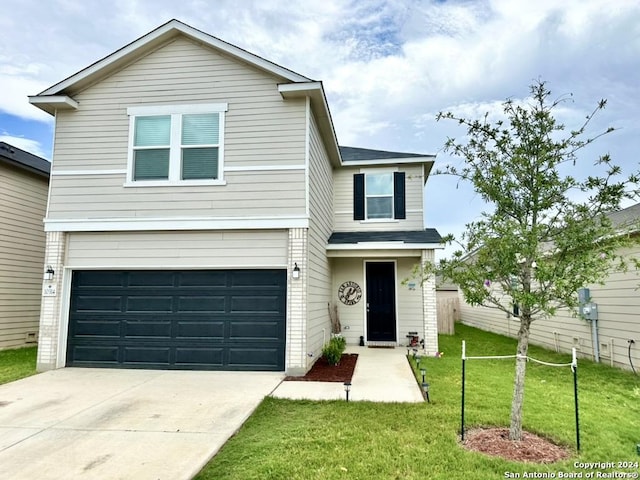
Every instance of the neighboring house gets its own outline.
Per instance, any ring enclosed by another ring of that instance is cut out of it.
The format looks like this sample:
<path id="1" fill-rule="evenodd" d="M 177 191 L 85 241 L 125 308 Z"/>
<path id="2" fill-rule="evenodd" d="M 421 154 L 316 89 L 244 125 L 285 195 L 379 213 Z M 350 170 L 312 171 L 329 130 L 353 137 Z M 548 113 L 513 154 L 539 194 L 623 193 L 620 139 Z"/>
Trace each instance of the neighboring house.
<path id="1" fill-rule="evenodd" d="M 0 142 L 0 349 L 18 347 L 36 343 L 40 313 L 45 245 L 44 227 L 42 222 L 46 211 L 50 165 L 48 161 L 4 142 Z"/>
<path id="2" fill-rule="evenodd" d="M 640 296 L 637 291 L 640 286 L 640 273 L 631 265 L 627 271 L 614 271 L 607 279 L 604 285 L 585 285 L 589 288 L 592 302 L 596 303 L 598 312 L 597 331 L 597 348 L 594 348 L 594 338 L 591 322 L 573 315 L 566 309 L 562 309 L 554 317 L 536 320 L 531 324 L 530 343 L 547 347 L 557 351 L 570 352 L 574 346 L 581 357 L 594 358 L 594 350 L 599 354 L 600 361 L 622 368 L 631 369 L 629 354 L 636 370 L 640 368 Z M 513 337 L 517 336 L 519 325 L 519 319 L 494 309 L 483 307 L 472 307 L 465 302 L 460 292 L 462 322 L 475 327 Z M 609 215 L 614 225 L 637 225 L 640 220 L 640 203 Z M 640 258 L 640 246 L 635 246 L 622 253 L 629 258 Z M 634 340 L 630 350 L 628 340 Z"/>
<path id="3" fill-rule="evenodd" d="M 423 188 L 435 156 L 338 147 L 323 85 L 182 23 L 173 20 L 30 99 L 31 103 L 56 117 L 55 145 L 49 208 L 45 223 L 47 238 L 46 263 L 54 266 L 55 278 L 45 285 L 38 362 L 39 371 L 66 366 L 96 366 L 188 369 L 274 370 L 303 375 L 318 357 L 331 332 L 329 307 L 337 303 L 347 341 L 404 344 L 407 331 L 419 331 L 429 354 L 437 351 L 434 282 L 422 286 L 400 284 L 415 263 L 432 258 L 441 237 L 423 225 Z"/>

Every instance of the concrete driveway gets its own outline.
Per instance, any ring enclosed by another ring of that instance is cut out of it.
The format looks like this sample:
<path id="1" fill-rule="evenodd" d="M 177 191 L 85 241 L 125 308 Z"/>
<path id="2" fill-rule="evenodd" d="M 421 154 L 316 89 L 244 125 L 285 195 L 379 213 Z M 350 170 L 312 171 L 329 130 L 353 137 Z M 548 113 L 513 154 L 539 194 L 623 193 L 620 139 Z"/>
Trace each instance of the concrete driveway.
<path id="1" fill-rule="evenodd" d="M 188 479 L 195 475 L 252 413 L 263 398 L 274 390 L 284 376 L 280 373 L 163 371 L 67 368 L 48 372 L 0 386 L 0 478 L 23 479 Z"/>

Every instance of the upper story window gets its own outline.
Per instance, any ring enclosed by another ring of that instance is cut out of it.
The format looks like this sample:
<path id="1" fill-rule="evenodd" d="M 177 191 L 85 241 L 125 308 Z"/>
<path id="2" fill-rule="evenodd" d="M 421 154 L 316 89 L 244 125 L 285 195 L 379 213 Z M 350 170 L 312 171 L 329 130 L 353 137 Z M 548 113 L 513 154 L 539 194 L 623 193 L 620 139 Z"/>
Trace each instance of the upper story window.
<path id="1" fill-rule="evenodd" d="M 130 142 L 128 176 L 128 182 L 138 185 L 195 184 L 222 184 L 224 115 L 227 108 L 226 104 L 202 104 L 194 105 L 145 107 L 132 107 L 127 110 L 130 117 Z"/>
<path id="2" fill-rule="evenodd" d="M 380 221 L 406 218 L 405 197 L 405 172 L 372 172 L 370 173 L 360 173 L 354 175 L 354 220 L 363 220 Z"/>
<path id="3" fill-rule="evenodd" d="M 393 177 L 392 173 L 382 173 L 380 174 L 369 174 L 365 175 L 365 190 L 366 202 L 365 206 L 367 219 L 393 219 L 393 195 L 394 191 L 393 186 Z"/>

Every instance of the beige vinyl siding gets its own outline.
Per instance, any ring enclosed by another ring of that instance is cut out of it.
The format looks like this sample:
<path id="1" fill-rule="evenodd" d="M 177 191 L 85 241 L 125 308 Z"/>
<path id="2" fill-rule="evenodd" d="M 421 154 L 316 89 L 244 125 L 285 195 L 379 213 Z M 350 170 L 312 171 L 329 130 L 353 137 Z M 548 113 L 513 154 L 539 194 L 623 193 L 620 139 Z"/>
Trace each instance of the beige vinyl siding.
<path id="1" fill-rule="evenodd" d="M 283 202 L 299 215 L 304 213 L 304 172 L 300 170 L 274 172 L 258 171 L 224 173 L 227 186 L 195 187 L 186 186 L 166 187 L 124 188 L 126 174 L 102 175 L 99 171 L 125 171 L 127 167 L 129 127 L 128 107 L 147 105 L 175 105 L 213 103 L 227 103 L 224 137 L 224 168 L 292 167 L 305 165 L 305 100 L 283 100 L 276 86 L 283 80 L 229 58 L 212 49 L 195 44 L 183 37 L 179 37 L 89 88 L 71 95 L 80 105 L 77 111 L 59 112 L 56 119 L 55 145 L 52 184 L 52 200 L 48 218 L 100 218 L 118 216 L 155 216 L 154 211 L 169 207 L 167 216 L 213 216 L 221 213 L 209 210 L 212 203 L 226 212 L 223 216 L 241 216 L 256 208 L 260 214 L 275 216 L 282 213 Z M 241 209 L 235 212 L 221 206 L 228 197 Z M 97 175 L 64 176 L 59 174 L 78 172 L 95 171 Z M 129 214 L 113 208 L 112 204 L 128 204 Z M 273 195 L 274 180 L 280 176 L 279 195 Z M 92 195 L 91 206 L 87 207 L 88 194 Z"/>
<path id="2" fill-rule="evenodd" d="M 323 342 L 328 339 L 331 328 L 328 311 L 328 304 L 332 301 L 331 284 L 331 271 L 326 250 L 326 246 L 333 229 L 333 172 L 316 123 L 314 116 L 310 114 L 309 163 L 309 201 L 310 223 L 308 238 L 308 292 L 307 351 L 314 354 L 313 358 L 308 357 L 308 362 L 312 362 L 320 356 Z"/>
<path id="3" fill-rule="evenodd" d="M 35 334 L 38 330 L 39 315 L 44 266 L 45 236 L 42 221 L 45 214 L 48 184 L 46 179 L 0 163 L 0 349 L 25 345 L 28 333 Z"/>
<path id="4" fill-rule="evenodd" d="M 400 220 L 391 220 L 387 222 L 375 221 L 353 221 L 353 175 L 361 172 L 361 168 L 342 168 L 334 173 L 335 231 L 377 231 L 420 230 L 424 228 L 423 221 L 423 194 L 424 186 L 422 165 L 399 165 L 396 170 L 406 172 L 406 219 Z M 366 167 L 366 171 L 373 171 L 375 167 Z M 389 171 L 389 165 L 379 169 Z"/>
<path id="5" fill-rule="evenodd" d="M 412 281 L 416 285 L 412 291 L 408 285 L 402 285 L 402 281 L 412 277 L 412 270 L 415 265 L 420 263 L 420 258 L 399 258 L 397 261 L 397 281 L 396 285 L 397 291 L 396 297 L 398 303 L 397 307 L 398 317 L 398 340 L 399 345 L 407 345 L 407 333 L 414 330 L 422 339 L 424 328 L 423 292 L 419 281 Z"/>
<path id="6" fill-rule="evenodd" d="M 637 369 L 640 364 L 640 323 L 639 319 L 640 299 L 637 289 L 640 284 L 640 274 L 633 270 L 626 272 L 616 272 L 611 274 L 603 286 L 595 285 L 589 286 L 592 299 L 598 306 L 598 331 L 601 362 L 624 368 L 630 369 L 627 339 L 633 339 L 637 342 L 631 349 L 632 360 Z M 569 353 L 572 347 L 577 347 L 579 356 L 591 359 L 593 355 L 591 331 L 591 323 L 574 316 L 568 310 L 564 309 L 552 318 L 535 320 L 532 324 L 530 341 L 534 344 Z M 481 307 L 469 307 L 460 292 L 462 322 L 466 324 L 490 331 L 514 337 L 518 334 L 519 320 L 512 317 L 508 320 L 506 314 L 497 310 Z M 626 255 L 640 257 L 640 246 L 626 252 Z"/>
<path id="7" fill-rule="evenodd" d="M 192 268 L 196 269 L 215 268 L 287 268 L 287 230 L 255 230 L 251 231 L 218 231 L 152 232 L 70 233 L 65 266 L 72 268 L 151 268 L 155 269 L 176 268 Z"/>
<path id="8" fill-rule="evenodd" d="M 360 336 L 364 336 L 366 327 L 365 318 L 365 307 L 366 301 L 364 297 L 365 285 L 363 265 L 363 258 L 331 258 L 333 273 L 332 302 L 338 306 L 338 314 L 341 322 L 343 335 L 346 339 L 348 344 L 353 345 L 358 345 Z M 338 299 L 338 290 L 341 284 L 347 281 L 352 281 L 360 285 L 363 292 L 363 296 L 358 303 L 351 305 L 346 305 Z"/>
<path id="9" fill-rule="evenodd" d="M 123 178 L 118 175 L 67 176 L 57 177 L 54 181 L 56 187 L 50 199 L 49 218 L 72 219 L 151 217 L 241 217 L 303 215 L 305 207 L 305 190 L 304 169 L 292 171 L 232 172 L 226 174 L 227 186 L 134 187 L 122 188 Z"/>

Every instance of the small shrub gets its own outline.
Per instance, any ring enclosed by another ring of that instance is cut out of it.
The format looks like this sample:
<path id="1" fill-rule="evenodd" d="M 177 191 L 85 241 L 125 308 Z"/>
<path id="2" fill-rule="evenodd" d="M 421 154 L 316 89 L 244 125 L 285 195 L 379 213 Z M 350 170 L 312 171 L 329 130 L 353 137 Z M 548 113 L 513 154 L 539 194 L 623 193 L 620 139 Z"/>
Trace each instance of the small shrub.
<path id="1" fill-rule="evenodd" d="M 322 350 L 323 357 L 325 358 L 330 365 L 337 365 L 339 362 L 343 353 L 346 348 L 346 339 L 341 336 L 335 336 L 330 339 L 329 343 L 324 346 Z"/>

